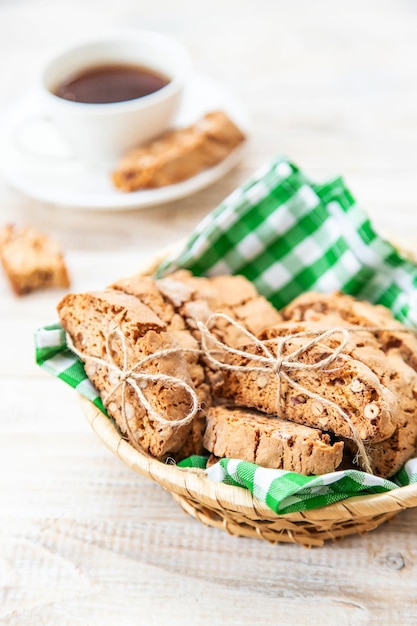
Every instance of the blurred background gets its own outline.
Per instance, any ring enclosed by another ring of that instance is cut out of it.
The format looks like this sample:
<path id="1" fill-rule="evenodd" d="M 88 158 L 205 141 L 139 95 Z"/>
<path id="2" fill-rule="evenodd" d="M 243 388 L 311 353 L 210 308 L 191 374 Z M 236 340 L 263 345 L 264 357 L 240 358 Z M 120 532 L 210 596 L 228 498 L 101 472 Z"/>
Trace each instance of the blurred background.
<path id="1" fill-rule="evenodd" d="M 417 222 L 415 172 L 417 161 L 417 36 L 417 4 L 409 0 L 352 0 L 348 2 L 285 0 L 213 0 L 209 3 L 165 0 L 140 1 L 122 0 L 0 0 L 0 110 L 4 111 L 32 88 L 42 63 L 56 50 L 79 39 L 120 27 L 148 28 L 172 34 L 186 45 L 192 56 L 195 68 L 229 87 L 247 105 L 252 127 L 250 144 L 243 162 L 225 180 L 193 196 L 170 205 L 131 213 L 101 214 L 101 223 L 116 229 L 121 237 L 114 241 L 106 234 L 107 247 L 122 245 L 134 253 L 136 228 L 148 228 L 150 249 L 156 236 L 163 245 L 184 235 L 184 224 L 195 224 L 230 191 L 252 174 L 253 170 L 278 153 L 284 153 L 318 181 L 341 173 L 362 206 L 367 209 L 380 231 L 411 243 Z M 103 245 L 102 237 L 97 238 L 97 217 L 78 210 L 78 222 L 69 212 L 28 199 L 8 188 L 0 178 L 2 197 L 0 216 L 2 221 L 16 218 L 47 225 L 63 237 L 65 245 L 90 250 Z M 388 211 L 396 213 L 395 232 L 386 217 Z"/>

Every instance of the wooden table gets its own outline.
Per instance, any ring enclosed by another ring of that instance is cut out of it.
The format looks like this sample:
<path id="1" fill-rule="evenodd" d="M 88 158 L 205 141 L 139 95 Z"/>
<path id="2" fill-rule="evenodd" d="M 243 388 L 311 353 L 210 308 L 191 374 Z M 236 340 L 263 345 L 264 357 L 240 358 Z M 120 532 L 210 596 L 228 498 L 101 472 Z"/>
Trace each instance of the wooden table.
<path id="1" fill-rule="evenodd" d="M 411 509 L 371 533 L 308 551 L 296 545 L 272 545 L 254 540 L 233 538 L 221 531 L 204 527 L 184 514 L 158 485 L 128 470 L 95 438 L 82 414 L 75 392 L 34 366 L 32 334 L 37 326 L 56 320 L 55 306 L 61 293 L 41 293 L 17 299 L 0 276 L 0 623 L 6 625 L 87 625 L 266 624 L 417 624 L 417 512 Z M 259 166 L 277 153 L 286 153 L 314 178 L 323 179 L 341 173 L 380 231 L 412 247 L 417 223 L 416 178 L 417 150 L 417 14 L 414 4 L 405 0 L 329 1 L 237 0 L 132 2 L 3 0 L 0 4 L 0 106 L 10 105 L 34 84 L 34 75 L 49 52 L 74 38 L 116 26 L 148 27 L 175 35 L 188 46 L 198 70 L 228 85 L 247 104 L 252 120 L 251 140 L 243 163 L 219 182 L 183 201 L 142 211 L 103 213 L 66 210 L 24 197 L 0 180 L 0 222 L 31 223 L 59 237 L 66 251 L 74 291 L 101 287 L 119 276 L 130 274 L 157 249 L 187 234 L 200 219 Z"/>

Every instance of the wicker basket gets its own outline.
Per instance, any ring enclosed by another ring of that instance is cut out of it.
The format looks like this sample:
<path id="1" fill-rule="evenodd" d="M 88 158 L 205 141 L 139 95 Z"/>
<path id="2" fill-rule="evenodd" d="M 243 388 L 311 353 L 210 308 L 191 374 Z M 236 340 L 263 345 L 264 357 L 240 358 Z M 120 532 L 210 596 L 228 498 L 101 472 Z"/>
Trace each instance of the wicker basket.
<path id="1" fill-rule="evenodd" d="M 301 544 L 306 547 L 322 546 L 326 540 L 341 538 L 348 535 L 371 531 L 403 510 L 417 506 L 417 483 L 381 494 L 358 496 L 324 507 L 302 512 L 279 515 L 258 500 L 246 489 L 215 482 L 207 478 L 203 470 L 179 467 L 163 463 L 137 450 L 126 441 L 111 421 L 93 404 L 84 398 L 80 398 L 83 410 L 94 431 L 107 447 L 131 469 L 154 480 L 171 493 L 174 499 L 186 512 L 206 525 L 224 529 L 232 535 L 260 538 L 272 543 L 284 542 Z M 150 275 L 173 248 L 163 251 L 141 270 L 144 275 Z"/>
<path id="2" fill-rule="evenodd" d="M 356 533 L 362 533 L 372 530 L 404 509 L 417 506 L 417 483 L 381 494 L 354 497 L 322 508 L 296 513 L 278 515 L 255 498 L 245 489 L 214 482 L 206 477 L 203 470 L 183 468 L 165 464 L 137 451 L 123 438 L 110 420 L 88 400 L 81 399 L 83 410 L 94 431 L 107 447 L 131 469 L 154 480 L 170 492 L 185 512 L 207 525 L 227 530 L 232 535 L 262 538 L 272 543 L 281 542 L 298 543 L 307 547 L 322 546 L 325 540 L 339 538 Z"/>

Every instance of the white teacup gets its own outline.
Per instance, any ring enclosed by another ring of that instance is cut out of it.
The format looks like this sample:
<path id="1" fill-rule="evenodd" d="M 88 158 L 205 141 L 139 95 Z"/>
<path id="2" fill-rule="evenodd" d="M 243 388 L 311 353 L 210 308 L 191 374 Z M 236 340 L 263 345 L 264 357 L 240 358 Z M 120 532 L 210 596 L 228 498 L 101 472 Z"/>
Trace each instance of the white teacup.
<path id="1" fill-rule="evenodd" d="M 128 149 L 155 137 L 168 128 L 178 110 L 183 89 L 190 66 L 190 60 L 187 52 L 179 42 L 165 35 L 148 31 L 134 30 L 112 35 L 72 47 L 53 58 L 44 69 L 41 76 L 41 91 L 42 105 L 45 115 L 49 117 L 77 157 L 94 161 L 110 161 L 118 158 Z M 95 104 L 68 100 L 54 94 L 58 86 L 69 77 L 85 70 L 111 64 L 122 64 L 146 67 L 165 76 L 169 81 L 165 86 L 151 94 L 126 101 Z"/>

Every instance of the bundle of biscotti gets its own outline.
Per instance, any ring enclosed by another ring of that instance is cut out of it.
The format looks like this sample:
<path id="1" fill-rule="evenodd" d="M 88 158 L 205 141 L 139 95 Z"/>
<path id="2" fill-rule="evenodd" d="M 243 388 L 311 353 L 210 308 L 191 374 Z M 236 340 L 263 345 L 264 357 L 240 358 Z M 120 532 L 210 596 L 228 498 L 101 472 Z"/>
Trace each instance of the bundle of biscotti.
<path id="1" fill-rule="evenodd" d="M 196 318 L 207 318 L 212 311 L 220 311 L 236 320 L 255 333 L 260 332 L 265 324 L 274 326 L 282 317 L 263 297 L 259 296 L 251 283 L 241 277 L 194 278 L 189 272 L 179 271 L 168 278 L 156 281 L 151 278 L 140 275 L 118 281 L 103 291 L 66 295 L 58 305 L 60 320 L 80 358 L 84 361 L 86 374 L 98 390 L 107 410 L 133 445 L 160 459 L 171 457 L 178 459 L 204 452 L 203 437 L 206 426 L 206 416 L 213 400 L 200 348 Z M 242 337 L 234 329 L 222 328 L 220 324 L 216 330 L 230 343 L 237 344 Z M 198 398 L 198 411 L 192 414 L 193 394 Z"/>
<path id="2" fill-rule="evenodd" d="M 410 332 L 394 319 L 388 309 L 356 300 L 352 297 L 338 293 L 325 295 L 311 292 L 298 298 L 282 311 L 284 321 L 259 333 L 258 338 L 271 353 L 276 354 L 280 345 L 283 352 L 280 356 L 291 363 L 291 355 L 298 352 L 297 360 L 301 367 L 289 368 L 287 377 L 279 377 L 274 373 L 256 372 L 256 357 L 260 352 L 259 345 L 254 342 L 239 346 L 240 354 L 228 353 L 223 361 L 234 369 L 221 368 L 211 374 L 214 395 L 242 406 L 251 407 L 271 416 L 279 414 L 286 420 L 328 433 L 332 442 L 343 442 L 343 459 L 338 467 L 365 467 L 365 461 L 369 462 L 371 472 L 388 478 L 398 471 L 405 461 L 415 454 L 417 439 L 417 340 L 414 333 Z M 346 329 L 348 339 L 342 353 L 338 354 L 328 367 L 316 368 L 316 364 L 336 351 L 340 342 L 341 332 L 333 332 L 323 339 L 323 334 L 329 330 Z M 309 334 L 320 339 L 304 350 Z M 255 441 L 253 461 L 259 462 L 257 448 L 259 436 Z M 363 445 L 365 454 L 358 454 L 358 440 Z M 212 427 L 211 439 L 217 437 L 216 427 Z M 223 456 L 216 441 L 216 456 Z M 233 456 L 229 447 L 226 454 Z"/>
<path id="3" fill-rule="evenodd" d="M 417 338 L 392 318 L 389 310 L 358 301 L 347 295 L 307 293 L 279 313 L 241 276 L 196 277 L 182 269 L 160 280 L 140 275 L 120 280 L 101 292 L 66 295 L 58 307 L 61 322 L 84 363 L 87 374 L 100 393 L 109 414 L 133 445 L 161 460 L 171 457 L 177 460 L 207 451 L 215 457 L 232 457 L 255 462 L 259 465 L 310 474 L 320 474 L 351 466 L 365 467 L 382 476 L 392 476 L 415 451 L 417 435 Z M 340 351 L 341 336 L 345 344 Z"/>

